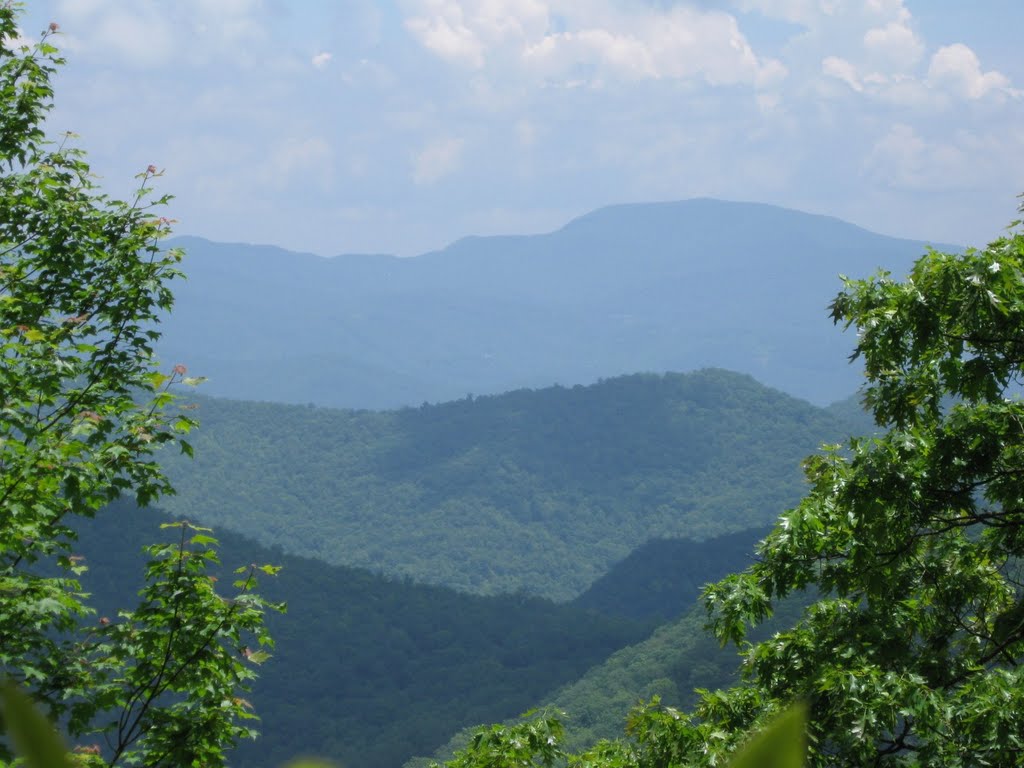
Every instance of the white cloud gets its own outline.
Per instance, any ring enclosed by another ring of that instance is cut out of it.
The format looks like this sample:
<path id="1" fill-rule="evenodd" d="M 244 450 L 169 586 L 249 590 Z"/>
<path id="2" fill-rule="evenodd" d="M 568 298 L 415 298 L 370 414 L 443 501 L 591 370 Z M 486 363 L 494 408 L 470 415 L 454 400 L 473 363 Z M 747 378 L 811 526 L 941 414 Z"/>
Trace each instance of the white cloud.
<path id="1" fill-rule="evenodd" d="M 471 24 L 476 33 L 484 43 L 491 46 L 504 42 L 531 39 L 547 33 L 550 26 L 550 14 L 547 0 L 481 0 L 476 2 L 462 3 L 471 19 Z"/>
<path id="2" fill-rule="evenodd" d="M 440 57 L 453 63 L 464 63 L 476 69 L 484 65 L 484 48 L 476 33 L 466 25 L 459 2 L 453 0 L 449 3 L 443 0 L 439 2 L 428 2 L 424 15 L 413 17 L 406 20 L 406 26 L 422 45 Z"/>
<path id="3" fill-rule="evenodd" d="M 116 55 L 133 65 L 153 67 L 190 60 L 204 62 L 212 55 L 229 56 L 256 41 L 266 39 L 266 31 L 259 19 L 263 12 L 261 0 L 179 0 L 172 4 L 151 0 L 134 0 L 130 3 L 119 0 L 59 0 L 55 17 L 72 38 L 76 49 L 98 56 Z"/>
<path id="4" fill-rule="evenodd" d="M 999 174 L 1000 164 L 1006 163 L 1002 156 L 1003 141 L 991 136 L 983 136 L 971 131 L 961 130 L 937 139 L 926 139 L 912 126 L 901 123 L 892 126 L 887 133 L 875 142 L 866 159 L 866 169 L 871 177 L 886 186 L 903 190 L 933 192 L 952 189 L 971 189 L 987 183 L 993 174 Z"/>
<path id="5" fill-rule="evenodd" d="M 153 66 L 164 64 L 169 60 L 175 49 L 174 36 L 168 24 L 150 9 L 139 7 L 135 10 L 110 11 L 100 19 L 89 36 L 92 45 L 101 49 L 115 51 L 135 64 Z"/>
<path id="6" fill-rule="evenodd" d="M 492 65 L 534 75 L 542 82 L 564 86 L 574 83 L 596 85 L 609 80 L 684 79 L 701 78 L 712 84 L 746 84 L 764 87 L 776 84 L 786 76 L 786 68 L 778 61 L 757 56 L 732 15 L 716 11 L 703 11 L 681 5 L 666 9 L 635 7 L 627 11 L 607 0 L 594 0 L 586 4 L 573 0 L 442 0 L 417 0 L 406 5 L 411 8 L 405 26 L 424 47 L 445 60 L 479 70 Z"/>
<path id="7" fill-rule="evenodd" d="M 839 57 L 832 56 L 825 58 L 822 62 L 822 73 L 827 76 L 835 78 L 845 83 L 852 89 L 858 92 L 862 92 L 864 88 L 857 75 L 856 68 L 847 60 Z"/>
<path id="8" fill-rule="evenodd" d="M 769 59 L 764 61 L 759 71 L 755 80 L 755 85 L 761 88 L 771 87 L 780 84 L 788 76 L 789 72 L 783 63 L 775 59 Z"/>
<path id="9" fill-rule="evenodd" d="M 517 140 L 520 146 L 524 147 L 528 147 L 532 146 L 536 143 L 538 135 L 538 130 L 535 124 L 531 121 L 525 118 L 517 121 L 514 128 Z"/>
<path id="10" fill-rule="evenodd" d="M 920 187 L 927 183 L 923 173 L 926 169 L 925 156 L 929 148 L 911 126 L 901 123 L 893 126 L 885 135 L 875 142 L 867 158 L 867 166 L 870 173 L 878 180 L 890 185 L 899 186 Z"/>
<path id="11" fill-rule="evenodd" d="M 333 54 L 329 52 L 323 51 L 314 55 L 311 60 L 312 66 L 317 69 L 324 69 L 333 58 Z"/>
<path id="12" fill-rule="evenodd" d="M 822 75 L 841 81 L 864 97 L 905 109 L 932 112 L 936 109 L 948 107 L 955 101 L 996 97 L 997 101 L 1020 96 L 1006 75 L 997 71 L 983 71 L 977 55 L 965 45 L 958 43 L 938 48 L 926 59 L 928 47 L 915 30 L 912 16 L 902 0 L 863 0 L 863 3 L 845 2 L 839 6 L 831 25 L 799 38 L 800 49 L 806 53 L 829 46 L 820 57 Z M 815 3 L 798 3 L 804 13 L 813 15 Z M 763 6 L 774 5 L 768 0 L 756 4 Z M 820 92 L 825 95 L 838 93 L 827 89 Z"/>
<path id="13" fill-rule="evenodd" d="M 877 15 L 906 17 L 909 14 L 903 6 L 903 0 L 865 0 L 865 9 L 869 12 Z"/>
<path id="14" fill-rule="evenodd" d="M 879 100 L 905 109 L 920 110 L 929 110 L 944 104 L 943 98 L 919 78 L 906 75 L 885 76 L 879 73 L 870 73 L 864 77 L 865 86 L 869 89 L 871 95 Z"/>
<path id="15" fill-rule="evenodd" d="M 864 46 L 871 61 L 890 70 L 907 71 L 920 61 L 925 49 L 923 44 L 904 20 L 890 22 L 886 26 L 869 29 L 865 34 L 863 40 Z"/>
<path id="16" fill-rule="evenodd" d="M 920 79 L 914 76 L 900 73 L 890 74 L 874 71 L 861 74 L 853 63 L 843 58 L 832 56 L 823 59 L 821 70 L 824 75 L 838 80 L 844 83 L 855 92 L 869 98 L 906 109 L 930 108 L 941 104 L 941 98 Z"/>
<path id="17" fill-rule="evenodd" d="M 280 187 L 285 186 L 300 177 L 304 182 L 310 178 L 315 178 L 325 184 L 331 179 L 334 153 L 330 143 L 321 137 L 289 138 L 273 149 L 266 168 L 267 172 L 265 182 Z"/>
<path id="18" fill-rule="evenodd" d="M 976 100 L 994 92 L 1002 95 L 1019 96 L 1020 92 L 1013 89 L 1008 77 L 997 71 L 982 72 L 980 62 L 974 51 L 964 44 L 957 43 L 939 49 L 932 57 L 928 72 L 928 81 L 931 86 L 947 89 L 959 97 Z"/>
<path id="19" fill-rule="evenodd" d="M 578 32 L 563 33 L 546 36 L 523 52 L 523 59 L 542 76 L 566 81 L 575 70 L 586 67 L 597 69 L 631 80 L 658 77 L 658 71 L 650 51 L 639 39 L 630 35 L 615 34 L 603 29 L 585 29 Z"/>
<path id="20" fill-rule="evenodd" d="M 757 104 L 760 111 L 765 114 L 771 113 L 777 110 L 781 104 L 781 96 L 777 93 L 758 93 L 756 100 Z"/>
<path id="21" fill-rule="evenodd" d="M 455 171 L 459 166 L 464 143 L 462 139 L 456 138 L 441 138 L 430 143 L 413 157 L 413 181 L 418 185 L 425 185 L 430 184 Z"/>
<path id="22" fill-rule="evenodd" d="M 793 23 L 808 26 L 813 26 L 824 17 L 834 16 L 842 4 L 842 0 L 739 0 L 738 5 L 744 12 L 756 11 L 768 17 L 780 19 Z"/>
<path id="23" fill-rule="evenodd" d="M 39 39 L 32 39 L 26 36 L 21 28 L 15 28 L 15 35 L 12 37 L 3 38 L 2 41 L 9 50 L 17 50 L 25 46 L 33 46 Z"/>
<path id="24" fill-rule="evenodd" d="M 354 247 L 415 253 L 461 235 L 486 210 L 582 211 L 607 202 L 674 198 L 698 194 L 754 198 L 852 216 L 868 225 L 884 220 L 890 231 L 958 239 L 949 210 L 914 218 L 904 201 L 926 199 L 930 189 L 945 189 L 962 217 L 984 232 L 1000 199 L 1011 205 L 1024 172 L 1024 99 L 1013 98 L 1024 72 L 987 31 L 999 21 L 1014 29 L 1024 20 L 1024 4 L 998 12 L 972 6 L 971 49 L 957 45 L 952 15 L 921 0 L 721 0 L 347 0 L 343 3 L 294 3 L 278 0 L 31 0 L 22 25 L 31 38 L 53 18 L 62 26 L 57 45 L 77 47 L 60 77 L 52 127 L 78 131 L 105 184 L 116 184 L 152 161 L 169 170 L 161 184 L 176 195 L 172 213 L 196 233 L 224 239 L 265 239 L 331 253 Z M 400 211 L 405 227 L 370 212 L 386 207 Z M 927 20 L 912 18 L 906 7 L 929 8 Z M 359 16 L 376 18 L 372 40 Z"/>
<path id="25" fill-rule="evenodd" d="M 265 39 L 266 31 L 257 19 L 262 9 L 261 0 L 189 0 L 185 5 L 191 4 L 193 8 L 186 8 L 193 18 L 201 19 L 200 29 L 230 43 L 237 43 Z"/>

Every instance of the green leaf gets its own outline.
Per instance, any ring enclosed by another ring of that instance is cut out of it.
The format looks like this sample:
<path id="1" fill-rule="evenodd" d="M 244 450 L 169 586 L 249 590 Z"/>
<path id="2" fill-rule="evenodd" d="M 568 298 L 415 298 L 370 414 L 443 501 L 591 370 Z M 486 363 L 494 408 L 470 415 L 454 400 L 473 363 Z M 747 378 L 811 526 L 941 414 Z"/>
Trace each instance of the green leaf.
<path id="1" fill-rule="evenodd" d="M 806 753 L 806 707 L 801 704 L 795 704 L 778 716 L 739 750 L 729 765 L 729 768 L 801 768 L 804 764 Z"/>
<path id="2" fill-rule="evenodd" d="M 17 752 L 21 754 L 30 768 L 62 768 L 73 765 L 68 753 L 54 727 L 13 683 L 7 682 L 0 686 L 0 700 L 3 706 L 3 713 L 7 728 Z"/>
<path id="3" fill-rule="evenodd" d="M 155 390 L 160 389 L 171 377 L 158 371 L 152 371 L 143 377 L 151 386 Z"/>

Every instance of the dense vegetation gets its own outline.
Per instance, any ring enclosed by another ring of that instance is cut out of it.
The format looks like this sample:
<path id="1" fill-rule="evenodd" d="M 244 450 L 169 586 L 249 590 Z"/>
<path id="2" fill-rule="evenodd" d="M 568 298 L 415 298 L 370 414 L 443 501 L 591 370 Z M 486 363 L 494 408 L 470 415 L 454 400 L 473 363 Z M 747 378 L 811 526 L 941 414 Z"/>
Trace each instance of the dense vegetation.
<path id="1" fill-rule="evenodd" d="M 706 614 L 698 605 L 691 605 L 680 618 L 660 626 L 651 636 L 634 645 L 623 648 L 586 672 L 581 678 L 534 701 L 535 709 L 561 713 L 567 728 L 561 743 L 568 750 L 585 750 L 603 739 L 612 739 L 621 734 L 630 711 L 640 703 L 657 697 L 661 705 L 685 711 L 698 703 L 699 699 L 696 689 L 717 689 L 736 683 L 739 658 L 734 648 L 724 647 L 705 630 Z M 434 760 L 448 760 L 456 750 L 465 748 L 476 728 L 466 728 L 457 733 L 432 756 Z M 776 629 L 787 626 L 798 615 L 796 603 L 783 606 L 775 620 L 754 635 L 766 636 Z M 422 768 L 431 762 L 428 758 L 418 757 L 408 762 L 409 768 Z"/>
<path id="2" fill-rule="evenodd" d="M 267 598 L 288 603 L 288 615 L 268 617 L 268 626 L 276 640 L 273 662 L 264 667 L 250 697 L 263 716 L 258 742 L 242 742 L 233 759 L 254 766 L 277 766 L 296 753 L 308 752 L 366 768 L 393 766 L 416 754 L 429 753 L 458 728 L 513 716 L 541 702 L 572 713 L 571 745 L 585 746 L 617 734 L 628 711 L 637 701 L 658 694 L 667 705 L 686 707 L 696 702 L 693 688 L 724 686 L 735 679 L 736 651 L 722 648 L 703 628 L 703 619 L 694 606 L 704 583 L 744 567 L 762 531 L 747 531 L 706 541 L 660 540 L 646 544 L 614 567 L 568 607 L 525 596 L 476 597 L 298 557 L 268 550 L 241 536 L 225 531 L 218 536 L 224 565 L 271 561 L 284 567 L 263 589 Z M 89 569 L 79 577 L 101 616 L 130 601 L 144 557 L 141 546 L 156 535 L 164 516 L 123 503 L 114 505 L 81 529 L 74 552 Z M 652 626 L 648 621 L 687 615 L 633 646 Z M 453 743 L 463 747 L 468 730 Z"/>
<path id="3" fill-rule="evenodd" d="M 1024 601 L 1020 564 L 1024 549 L 1024 474 L 1024 402 L 1019 395 L 1024 378 L 1024 229 L 1019 221 L 986 248 L 962 256 L 932 252 L 921 258 L 903 283 L 884 273 L 864 281 L 849 281 L 831 306 L 835 322 L 858 328 L 856 354 L 863 357 L 869 382 L 864 396 L 884 434 L 874 440 L 853 441 L 849 455 L 831 453 L 808 462 L 809 494 L 787 514 L 760 548 L 761 561 L 705 592 L 718 638 L 741 640 L 747 623 L 759 624 L 777 600 L 815 584 L 823 595 L 790 631 L 749 651 L 749 688 L 724 695 L 713 712 L 703 707 L 702 737 L 722 722 L 719 713 L 743 700 L 753 724 L 795 696 L 811 700 L 812 764 L 822 766 L 878 764 L 935 766 L 1020 763 L 1024 726 Z"/>
<path id="4" fill-rule="evenodd" d="M 654 537 L 702 539 L 771 522 L 804 491 L 798 461 L 825 440 L 840 440 L 864 430 L 866 418 L 823 410 L 763 386 L 746 376 L 717 369 L 682 375 L 633 375 L 582 387 L 529 390 L 389 412 L 360 412 L 206 399 L 198 400 L 203 427 L 195 435 L 196 461 L 166 460 L 179 494 L 166 503 L 172 514 L 199 515 L 206 523 L 245 531 L 264 544 L 279 544 L 288 551 L 484 594 L 524 591 L 563 600 L 573 598 L 637 546 Z"/>
<path id="5" fill-rule="evenodd" d="M 796 766 L 806 750 L 812 767 L 1018 765 L 1024 748 L 1024 472 L 1024 342 L 1024 226 L 1016 221 L 1005 237 L 967 254 L 927 253 L 902 283 L 883 272 L 868 280 L 849 280 L 831 306 L 835 323 L 858 329 L 856 348 L 869 380 L 864 395 L 879 433 L 816 453 L 803 463 L 809 488 L 757 547 L 758 560 L 702 592 L 715 639 L 741 647 L 743 680 L 723 690 L 699 690 L 690 713 L 662 703 L 722 670 L 678 651 L 703 653 L 690 634 L 692 614 L 558 695 L 583 711 L 583 744 L 607 729 L 607 708 L 586 705 L 631 686 L 656 695 L 629 714 L 626 738 L 605 739 L 569 755 L 560 720 L 550 712 L 517 724 L 481 728 L 449 762 L 450 768 L 572 765 L 602 768 L 722 765 L 748 768 L 764 755 Z M 224 766 L 226 749 L 251 733 L 250 683 L 272 644 L 262 613 L 275 605 L 254 592 L 256 573 L 274 575 L 280 568 L 253 562 L 222 571 L 209 530 L 183 520 L 162 523 L 172 540 L 146 546 L 135 610 L 112 610 L 134 581 L 117 568 L 132 566 L 136 519 L 117 534 L 117 511 L 101 509 L 125 494 L 145 505 L 172 490 L 153 454 L 161 444 L 189 453 L 190 416 L 170 413 L 172 385 L 189 382 L 181 365 L 164 374 L 154 367 L 154 321 L 169 308 L 177 253 L 160 247 L 169 222 L 151 213 L 152 165 L 128 204 L 100 194 L 81 152 L 43 137 L 57 52 L 44 37 L 36 47 L 16 43 L 16 3 L 0 5 L 0 264 L 0 554 L 0 760 L 24 753 L 35 766 Z M 344 414 L 347 440 L 379 429 L 385 443 L 369 445 L 372 467 L 359 491 L 370 499 L 386 483 L 418 502 L 417 528 L 446 517 L 469 522 L 472 502 L 566 542 L 579 527 L 585 548 L 600 549 L 600 538 L 579 521 L 613 520 L 605 535 L 636 536 L 648 519 L 678 507 L 690 532 L 705 535 L 724 526 L 722 517 L 693 515 L 700 490 L 750 524 L 780 486 L 753 498 L 729 489 L 754 482 L 788 444 L 779 433 L 750 430 L 759 407 L 781 428 L 788 413 L 809 434 L 843 411 L 801 411 L 788 400 L 718 370 L 687 377 L 630 377 L 579 390 L 588 406 L 572 416 L 564 389 L 487 399 L 481 411 L 474 400 L 382 415 Z M 281 555 L 305 579 L 284 589 L 299 605 L 306 678 L 293 665 L 272 696 L 283 709 L 352 700 L 393 739 L 397 711 L 470 717 L 492 705 L 469 692 L 506 674 L 510 700 L 531 686 L 534 644 L 553 650 L 537 659 L 546 684 L 581 657 L 637 633 L 636 624 L 521 595 L 498 600 L 394 583 L 350 571 L 346 589 L 368 591 L 370 607 L 339 599 L 338 623 L 306 638 L 323 608 L 322 564 Z M 458 712 L 422 703 L 410 684 L 415 674 L 436 675 L 439 668 L 468 692 L 451 700 Z M 323 673 L 343 633 L 379 628 L 376 645 L 338 664 L 348 692 Z M 571 588 L 543 558 L 514 564 L 541 570 L 538 586 Z M 627 488 L 649 509 L 632 519 L 609 500 Z M 489 590 L 505 585 L 491 561 L 465 571 Z M 482 656 L 462 653 L 453 633 L 463 613 L 475 624 L 465 631 Z M 368 668 L 398 683 L 383 703 L 362 672 Z M 278 712 L 309 748 L 308 712 Z M 765 640 L 768 619 L 796 608 L 800 618 Z M 464 510 L 444 507 L 452 487 L 472 489 Z M 92 615 L 82 578 L 92 578 L 104 615 Z M 322 415 L 328 431 L 308 433 L 323 450 L 340 423 Z M 345 469 L 365 470 L 358 451 L 328 460 Z M 594 585 L 596 604 L 623 604 L 630 599 Z M 55 727 L 77 740 L 75 757 L 64 756 Z M 266 480 L 250 472 L 237 491 L 261 492 Z M 524 505 L 514 488 L 525 476 L 538 488 Z M 364 530 L 382 519 L 372 505 L 361 509 Z M 309 447 L 292 440 L 300 462 L 316 459 Z M 514 530 L 497 517 L 482 516 L 506 537 Z M 471 554 L 444 541 L 444 557 Z M 273 521 L 265 515 L 252 529 L 264 534 Z M 361 762 L 376 746 L 368 743 L 354 754 Z M 302 463 L 283 463 L 302 482 Z M 721 440 L 702 426 L 725 424 Z M 732 473 L 729 482 L 716 478 L 719 463 Z M 344 719 L 317 732 L 336 735 Z"/>
<path id="6" fill-rule="evenodd" d="M 187 411 L 168 414 L 174 384 L 190 382 L 182 365 L 162 374 L 153 362 L 154 320 L 172 306 L 168 282 L 181 254 L 160 248 L 169 222 L 150 213 L 149 185 L 158 172 L 153 166 L 141 174 L 137 197 L 126 205 L 96 193 L 88 167 L 78 150 L 46 144 L 38 124 L 49 107 L 49 77 L 60 61 L 45 40 L 38 47 L 3 52 L 0 94 L 8 100 L 0 149 L 12 172 L 4 176 L 3 261 L 3 462 L 0 616 L 0 660 L 11 685 L 3 685 L 3 720 L 17 740 L 17 689 L 31 694 L 78 744 L 78 762 L 94 764 L 221 765 L 228 747 L 253 733 L 249 684 L 272 644 L 261 614 L 272 604 L 253 592 L 256 572 L 275 575 L 280 567 L 256 565 L 263 553 L 241 549 L 241 569 L 221 569 L 209 530 L 184 521 L 159 525 L 172 531 L 170 543 L 140 547 L 153 534 L 131 506 L 100 508 L 124 494 L 146 503 L 172 491 L 152 453 L 163 443 L 193 452 L 181 436 L 195 424 Z M 433 745 L 460 723 L 508 715 L 640 635 L 644 626 L 521 595 L 497 600 L 400 583 L 282 555 L 291 571 L 274 594 L 290 598 L 298 624 L 281 623 L 280 672 L 263 680 L 276 727 L 302 741 L 252 751 L 241 759 L 270 761 L 312 748 L 367 764 L 387 764 Z M 5 6 L 2 40 L 13 39 L 14 11 Z M 459 452 L 449 428 L 426 433 Z M 537 435 L 530 435 L 525 456 L 550 458 L 531 448 Z M 9 758 L 12 744 L 4 740 L 0 749 Z"/>
<path id="7" fill-rule="evenodd" d="M 276 644 L 272 661 L 263 667 L 250 698 L 262 716 L 260 740 L 240 746 L 236 760 L 251 766 L 278 766 L 297 753 L 314 753 L 363 768 L 396 766 L 413 754 L 429 753 L 460 727 L 519 714 L 555 688 L 575 679 L 618 649 L 647 635 L 652 625 L 601 616 L 595 612 L 522 596 L 481 597 L 381 577 L 362 570 L 326 565 L 315 560 L 268 551 L 244 537 L 221 531 L 219 552 L 226 568 L 210 571 L 226 582 L 233 566 L 270 561 L 283 567 L 275 578 L 262 586 L 267 599 L 288 601 L 287 615 L 267 617 Z M 144 558 L 140 546 L 157 535 L 164 516 L 120 503 L 81 527 L 75 551 L 90 568 L 79 577 L 101 615 L 113 616 L 116 607 L 131 600 Z M 694 593 L 679 596 L 693 603 Z"/>
<path id="8" fill-rule="evenodd" d="M 72 554 L 73 527 L 124 493 L 146 503 L 171 490 L 154 457 L 157 446 L 172 444 L 189 451 L 182 437 L 194 423 L 184 414 L 172 414 L 169 386 L 187 381 L 181 368 L 161 373 L 152 359 L 155 319 L 173 304 L 169 285 L 181 254 L 161 246 L 169 225 L 154 209 L 166 201 L 151 194 L 156 167 L 144 170 L 130 202 L 111 200 L 96 188 L 94 175 L 68 135 L 58 145 L 47 141 L 42 126 L 52 103 L 51 77 L 61 62 L 48 39 L 58 28 L 53 23 L 35 46 L 18 43 L 17 4 L 0 3 L 0 303 L 0 723 L 9 726 L 0 737 L 0 763 L 27 744 L 21 710 L 31 713 L 30 696 L 78 742 L 80 763 L 223 766 L 226 748 L 250 734 L 251 713 L 243 697 L 270 640 L 261 619 L 268 605 L 254 590 L 258 565 L 247 565 L 218 592 L 205 569 L 217 559 L 206 532 L 178 522 L 148 547 L 137 596 L 104 622 L 83 624 L 91 609 L 77 579 L 84 567 Z"/>
<path id="9" fill-rule="evenodd" d="M 587 590 L 572 601 L 573 605 L 611 615 L 638 620 L 655 620 L 662 622 L 677 618 L 690 609 L 706 583 L 718 580 L 752 562 L 755 546 L 768 530 L 759 528 L 699 541 L 684 539 L 653 539 L 643 544 L 594 582 Z"/>

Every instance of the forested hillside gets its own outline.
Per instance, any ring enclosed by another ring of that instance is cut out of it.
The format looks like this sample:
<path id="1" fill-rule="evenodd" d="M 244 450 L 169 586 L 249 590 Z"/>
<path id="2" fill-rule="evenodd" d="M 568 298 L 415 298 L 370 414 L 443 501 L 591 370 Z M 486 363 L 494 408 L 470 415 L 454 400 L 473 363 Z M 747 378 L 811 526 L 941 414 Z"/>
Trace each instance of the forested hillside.
<path id="1" fill-rule="evenodd" d="M 604 662 L 591 668 L 579 679 L 553 691 L 535 703 L 538 708 L 561 713 L 568 728 L 565 746 L 573 750 L 580 750 L 591 746 L 601 739 L 612 739 L 621 735 L 628 716 L 633 708 L 657 696 L 662 704 L 682 710 L 691 709 L 698 700 L 696 689 L 716 690 L 738 682 L 741 658 L 734 647 L 723 647 L 705 628 L 707 617 L 702 605 L 690 604 L 682 616 L 659 627 L 650 637 L 616 652 Z M 763 638 L 795 621 L 804 600 L 790 600 L 780 606 L 775 618 L 755 633 L 754 638 Z M 432 755 L 432 759 L 440 761 L 449 759 L 455 750 L 465 747 L 474 729 L 466 728 L 453 735 L 449 741 Z M 419 756 L 407 762 L 407 768 L 424 768 L 430 763 L 427 758 Z"/>
<path id="2" fill-rule="evenodd" d="M 532 236 L 466 237 L 439 251 L 405 259 L 378 255 L 349 255 L 328 259 L 274 248 L 182 238 L 188 282 L 178 289 L 175 311 L 165 320 L 159 354 L 168 364 L 181 363 L 210 378 L 207 392 L 219 396 L 348 407 L 389 408 L 561 383 L 568 386 L 632 372 L 720 367 L 751 374 L 764 383 L 821 404 L 847 396 L 860 385 L 860 370 L 845 361 L 851 342 L 827 321 L 825 306 L 841 286 L 839 274 L 869 274 L 882 267 L 901 275 L 925 249 L 925 243 L 877 235 L 837 219 L 759 204 L 696 199 L 677 202 L 611 206 L 577 218 L 555 232 Z"/>
<path id="3" fill-rule="evenodd" d="M 753 561 L 757 542 L 768 533 L 769 528 L 756 528 L 701 541 L 686 539 L 653 539 L 641 545 L 599 578 L 583 593 L 572 601 L 573 605 L 611 615 L 637 620 L 655 620 L 662 622 L 674 619 L 690 609 L 705 584 L 722 578 L 739 567 Z"/>
<path id="4" fill-rule="evenodd" d="M 546 236 L 470 238 L 412 260 L 370 256 L 327 259 L 191 239 L 167 248 L 175 221 L 155 163 L 105 192 L 72 131 L 52 136 L 53 118 L 97 108 L 115 118 L 123 95 L 141 93 L 132 63 L 195 81 L 186 104 L 147 75 L 142 92 L 168 100 L 163 113 L 142 99 L 126 107 L 155 127 L 229 91 L 246 114 L 269 116 L 298 85 L 297 45 L 276 35 L 286 16 L 250 7 L 145 18 L 107 4 L 45 24 L 35 38 L 22 25 L 47 4 L 0 3 L 0 557 L 0 766 L 308 767 L 307 754 L 350 768 L 392 768 L 434 753 L 450 768 L 751 768 L 936 768 L 1020 765 L 1024 742 L 1024 343 L 1024 219 L 981 249 L 924 252 L 924 244 L 881 237 L 836 220 L 763 205 L 705 200 L 601 208 Z M 557 62 L 636 87 L 651 76 L 702 110 L 704 128 L 719 133 L 704 86 L 754 93 L 760 119 L 799 114 L 800 91 L 838 107 L 824 83 L 871 98 L 885 82 L 923 86 L 935 97 L 920 119 L 973 112 L 995 125 L 1020 84 L 964 44 L 932 44 L 937 29 L 899 5 L 837 20 L 858 22 L 868 59 L 793 55 L 804 29 L 828 32 L 827 12 L 802 14 L 793 37 L 733 15 L 687 7 L 645 18 L 618 11 L 614 31 L 575 2 L 573 14 L 513 14 L 532 69 L 527 80 L 503 69 L 516 100 L 564 80 Z M 275 213 L 299 186 L 327 203 L 337 224 L 370 209 L 332 193 L 347 157 L 307 131 L 308 144 L 236 144 L 229 163 L 199 184 L 215 217 Z M 498 177 L 483 160 L 483 133 L 418 150 L 405 134 L 444 136 L 454 115 L 433 92 L 426 102 L 433 127 L 400 118 L 418 193 L 439 201 L 472 166 L 475 182 Z M 844 156 L 877 180 L 873 208 L 908 174 L 884 152 L 925 127 L 900 121 L 895 134 L 865 137 Z M 509 52 L 482 11 L 460 28 L 460 48 L 469 52 L 478 96 Z M 317 81 L 302 76 L 322 106 L 357 90 L 340 47 L 313 55 Z M 616 76 L 622 62 L 560 47 L 595 33 L 614 42 L 622 28 L 643 33 L 628 46 L 652 66 Z M 748 75 L 676 66 L 688 42 L 663 31 L 682 21 L 706 53 L 730 51 Z M 181 125 L 171 157 L 209 160 L 224 144 L 214 121 Z M 54 112 L 54 82 L 68 55 L 92 64 L 83 97 Z M 432 48 L 445 15 L 410 7 L 400 11 L 405 38 Z M 865 76 L 881 45 L 913 36 L 916 62 Z M 584 167 L 617 153 L 600 138 L 563 166 L 601 190 L 610 181 Z M 979 188 L 965 176 L 925 204 L 931 217 L 963 213 L 945 193 Z M 252 70 L 271 101 L 207 73 L 212 63 L 235 75 Z M 550 123 L 513 126 L 539 162 Z M 378 28 L 368 71 L 400 73 Z M 109 33 L 139 28 L 155 58 L 116 44 Z M 362 80 L 407 118 L 411 102 L 383 81 Z M 775 138 L 730 108 L 728 121 L 768 149 Z M 543 89 L 562 103 L 602 88 Z M 996 168 L 962 142 L 964 167 Z M 402 407 L 390 411 L 334 410 L 325 404 Z M 127 158 L 135 142 L 123 132 L 113 144 Z M 680 142 L 706 153 L 700 129 Z M 361 140 L 347 146 L 379 169 Z M 207 373 L 212 391 L 190 398 Z"/>
<path id="5" fill-rule="evenodd" d="M 219 531 L 222 581 L 230 582 L 230 569 L 255 562 L 283 565 L 277 577 L 261 577 L 260 590 L 271 599 L 288 601 L 287 614 L 268 616 L 268 624 L 277 643 L 272 659 L 261 667 L 251 701 L 262 718 L 260 740 L 241 744 L 235 765 L 276 768 L 298 753 L 315 753 L 358 768 L 391 768 L 413 755 L 429 753 L 461 727 L 514 716 L 547 695 L 551 689 L 574 680 L 614 651 L 647 635 L 652 624 L 603 616 L 593 611 L 522 596 L 479 597 L 398 580 L 268 550 L 230 531 Z M 80 539 L 74 550 L 90 568 L 82 577 L 83 587 L 92 592 L 100 616 L 114 616 L 117 608 L 132 607 L 142 579 L 143 544 L 170 538 L 157 528 L 166 518 L 157 512 L 118 503 L 79 527 Z"/>
<path id="6" fill-rule="evenodd" d="M 658 536 L 702 539 L 769 523 L 803 494 L 800 461 L 826 441 L 839 441 L 865 430 L 864 419 L 857 411 L 834 413 L 764 387 L 749 377 L 718 369 L 683 375 L 638 375 L 610 379 L 588 387 L 527 390 L 387 412 L 344 411 L 300 406 L 201 399 L 195 412 L 203 425 L 194 435 L 195 461 L 168 454 L 164 460 L 179 494 L 165 502 L 172 513 L 243 531 L 263 543 L 337 564 L 355 565 L 485 595 L 522 590 L 564 601 L 577 595 L 640 544 Z"/>

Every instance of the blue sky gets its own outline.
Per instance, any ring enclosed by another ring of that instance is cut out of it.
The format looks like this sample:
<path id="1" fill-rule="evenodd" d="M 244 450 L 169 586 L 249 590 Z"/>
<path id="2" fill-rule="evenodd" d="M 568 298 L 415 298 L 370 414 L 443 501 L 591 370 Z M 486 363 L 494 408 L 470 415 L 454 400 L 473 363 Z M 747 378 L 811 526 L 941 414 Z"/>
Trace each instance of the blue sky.
<path id="1" fill-rule="evenodd" d="M 838 216 L 883 233 L 979 246 L 998 234 L 1015 214 L 1018 193 L 1024 192 L 1024 56 L 1019 55 L 1024 3 L 1015 0 L 501 0 L 35 0 L 22 20 L 26 39 L 55 20 L 68 65 L 59 75 L 52 130 L 74 130 L 109 190 L 125 194 L 133 175 L 151 163 L 167 170 L 159 186 L 176 197 L 170 210 L 181 232 L 218 240 L 276 244 L 326 255 L 353 252 L 422 253 L 469 234 L 544 232 L 600 205 L 706 196 L 771 203 Z"/>

